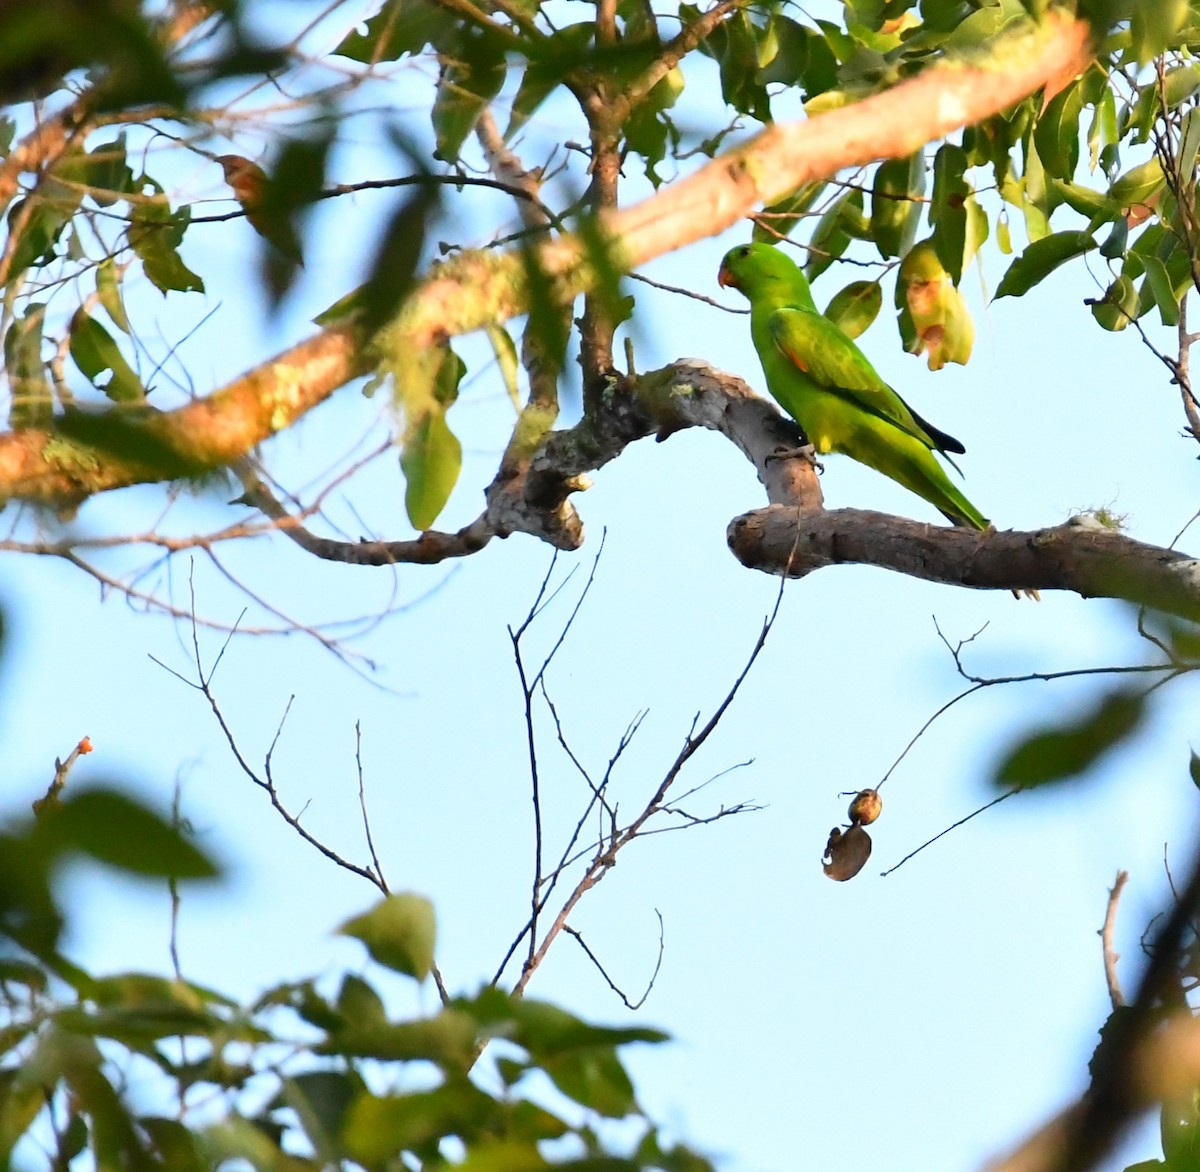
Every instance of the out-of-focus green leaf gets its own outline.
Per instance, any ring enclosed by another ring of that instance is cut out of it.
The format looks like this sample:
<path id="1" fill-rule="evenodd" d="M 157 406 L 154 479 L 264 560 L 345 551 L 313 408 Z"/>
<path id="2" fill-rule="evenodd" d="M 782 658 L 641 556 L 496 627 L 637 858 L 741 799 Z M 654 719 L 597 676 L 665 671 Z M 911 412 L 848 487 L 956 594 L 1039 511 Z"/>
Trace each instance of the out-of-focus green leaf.
<path id="1" fill-rule="evenodd" d="M 1189 764 L 1189 772 L 1191 779 L 1198 789 L 1200 786 L 1200 755 L 1193 750 L 1191 752 Z"/>
<path id="2" fill-rule="evenodd" d="M 452 1135 L 473 1139 L 499 1124 L 502 1111 L 496 1101 L 465 1079 L 455 1079 L 443 1086 L 427 1092 L 378 1096 L 364 1094 L 356 1099 L 345 1117 L 343 1133 L 347 1150 L 353 1159 L 369 1167 L 379 1166 L 402 1151 Z"/>
<path id="3" fill-rule="evenodd" d="M 22 317 L 14 317 L 4 338 L 5 369 L 8 376 L 11 399 L 8 424 L 15 430 L 42 427 L 49 423 L 53 412 L 52 396 L 42 351 L 45 304 L 29 302 Z"/>
<path id="4" fill-rule="evenodd" d="M 451 164 L 456 161 L 463 143 L 486 106 L 500 90 L 506 75 L 506 61 L 502 44 L 486 32 L 463 35 L 452 58 L 448 58 L 442 68 L 432 114 L 432 122 L 436 140 L 435 158 Z"/>
<path id="5" fill-rule="evenodd" d="M 512 102 L 509 122 L 504 134 L 506 141 L 511 139 L 548 97 L 560 86 L 567 75 L 589 61 L 593 53 L 594 23 L 589 20 L 563 26 L 531 47 L 529 61 Z"/>
<path id="6" fill-rule="evenodd" d="M 667 1040 L 667 1035 L 657 1030 L 640 1027 L 607 1027 L 592 1025 L 555 1005 L 535 999 L 526 999 L 510 1004 L 515 1026 L 510 1039 L 524 1047 L 538 1061 L 579 1048 L 612 1047 L 633 1042 L 659 1043 Z"/>
<path id="7" fill-rule="evenodd" d="M 206 1172 L 210 1166 L 202 1156 L 200 1143 L 197 1135 L 183 1123 L 177 1120 L 159 1116 L 140 1116 L 137 1124 L 149 1137 L 152 1149 L 164 1166 L 173 1172 Z"/>
<path id="8" fill-rule="evenodd" d="M 183 879 L 210 879 L 220 874 L 216 864 L 177 829 L 148 809 L 122 794 L 108 789 L 81 790 L 69 796 L 37 824 L 37 833 L 40 846 L 52 854 L 67 850 L 79 851 L 109 865 L 134 875 Z"/>
<path id="9" fill-rule="evenodd" d="M 489 324 L 485 329 L 495 355 L 507 393 L 515 408 L 520 410 L 519 363 L 516 347 L 511 336 L 502 325 Z"/>
<path id="10" fill-rule="evenodd" d="M 338 930 L 340 934 L 351 936 L 361 940 L 374 960 L 388 968 L 422 980 L 427 976 L 433 961 L 436 927 L 432 905 L 426 898 L 413 894 L 393 894 L 386 896 L 366 912 L 343 923 Z"/>
<path id="11" fill-rule="evenodd" d="M 72 358 L 79 369 L 92 384 L 115 403 L 139 403 L 145 400 L 146 390 L 136 372 L 129 366 L 112 337 L 103 326 L 80 307 L 73 316 L 70 327 L 69 349 Z"/>
<path id="12" fill-rule="evenodd" d="M 825 316 L 836 323 L 848 337 L 857 338 L 876 320 L 882 304 L 882 291 L 879 282 L 858 281 L 846 286 L 835 295 L 825 310 Z"/>
<path id="13" fill-rule="evenodd" d="M 1200 1092 L 1193 1090 L 1163 1104 L 1160 1115 L 1160 1133 L 1164 1157 L 1163 1172 L 1191 1172 L 1200 1166 Z"/>
<path id="14" fill-rule="evenodd" d="M 995 769 L 994 780 L 997 785 L 1031 787 L 1059 781 L 1082 774 L 1141 727 L 1145 704 L 1143 693 L 1116 689 L 1106 694 L 1093 707 L 1078 718 L 1032 734 L 1012 748 Z"/>
<path id="15" fill-rule="evenodd" d="M 341 1136 L 350 1105 L 358 1095 L 366 1093 L 362 1079 L 353 1071 L 329 1070 L 315 1070 L 283 1078 L 281 1093 L 274 1104 L 278 1107 L 288 1106 L 293 1110 L 319 1158 L 326 1164 L 336 1164 L 342 1152 Z"/>
<path id="16" fill-rule="evenodd" d="M 355 307 L 361 311 L 364 331 L 370 338 L 386 323 L 394 318 L 401 305 L 414 286 L 417 267 L 421 257 L 427 226 L 440 203 L 437 188 L 420 186 L 415 193 L 402 202 L 386 227 L 367 280 L 353 296 Z"/>
<path id="17" fill-rule="evenodd" d="M 574 1049 L 549 1057 L 543 1062 L 543 1068 L 560 1091 L 582 1105 L 610 1118 L 621 1118 L 633 1111 L 636 1106 L 632 1084 L 614 1049 L 609 1047 L 599 1046 Z"/>
<path id="18" fill-rule="evenodd" d="M 444 1010 L 433 1018 L 399 1023 L 386 1022 L 366 1028 L 351 1025 L 333 1032 L 327 1041 L 315 1047 L 318 1053 L 377 1059 L 383 1061 L 429 1061 L 454 1074 L 466 1074 L 476 1058 L 477 1036 L 475 1024 L 470 1016 L 457 1010 Z"/>
<path id="19" fill-rule="evenodd" d="M 9 1157 L 18 1140 L 28 1131 L 46 1104 L 46 1089 L 35 1077 L 30 1077 L 19 1069 L 0 1069 L 0 1165 L 9 1166 Z"/>
<path id="20" fill-rule="evenodd" d="M 1171 45 L 1188 16 L 1189 7 L 1187 0 L 1142 0 L 1134 6 L 1130 26 L 1134 51 L 1139 65 L 1144 65 L 1156 58 Z"/>
<path id="21" fill-rule="evenodd" d="M 1090 232 L 1075 230 L 1060 232 L 1033 242 L 1012 262 L 998 286 L 995 298 L 1023 295 L 1064 263 L 1098 246 Z"/>

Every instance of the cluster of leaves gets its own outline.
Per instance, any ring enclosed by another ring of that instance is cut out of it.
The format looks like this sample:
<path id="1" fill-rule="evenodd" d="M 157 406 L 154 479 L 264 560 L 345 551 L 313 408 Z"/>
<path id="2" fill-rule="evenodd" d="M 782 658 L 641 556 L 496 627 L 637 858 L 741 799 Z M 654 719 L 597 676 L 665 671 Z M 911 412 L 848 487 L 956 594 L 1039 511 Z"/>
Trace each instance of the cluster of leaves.
<path id="1" fill-rule="evenodd" d="M 290 1172 L 345 1164 L 372 1169 L 455 1167 L 473 1170 L 557 1168 L 705 1172 L 712 1165 L 683 1146 L 666 1144 L 648 1123 L 632 1152 L 614 1156 L 598 1122 L 638 1113 L 633 1088 L 617 1050 L 624 1044 L 665 1040 L 657 1030 L 595 1027 L 550 1004 L 512 998 L 495 988 L 451 1001 L 429 1018 L 393 1021 L 375 982 L 348 973 L 331 996 L 309 981 L 274 987 L 248 1007 L 184 979 L 134 972 L 102 977 L 89 975 L 58 951 L 64 916 L 55 892 L 61 861 L 78 853 L 141 877 L 160 880 L 212 879 L 219 869 L 167 820 L 112 790 L 91 790 L 43 803 L 36 819 L 6 829 L 0 844 L 0 1163 L 62 1167 L 86 1151 L 99 1168 L 198 1170 L 240 1158 L 256 1169 Z M 383 968 L 422 980 L 433 965 L 434 918 L 427 900 L 393 894 L 342 926 Z M 549 1079 L 562 1098 L 559 1109 L 539 1105 L 523 1092 L 538 1074 Z M 478 1057 L 486 1046 L 502 1049 L 490 1080 L 469 1077 Z"/>
<path id="2" fill-rule="evenodd" d="M 1199 6 L 1186 0 L 1094 0 L 1076 5 L 1098 30 L 1096 54 L 1090 66 L 949 141 L 850 177 L 809 184 L 760 214 L 756 235 L 774 240 L 796 233 L 807 252 L 810 279 L 846 260 L 879 266 L 880 279 L 853 281 L 829 301 L 829 312 L 853 336 L 872 324 L 884 304 L 883 278 L 892 272 L 900 342 L 935 368 L 969 359 L 975 330 L 958 286 L 986 240 L 1011 255 L 1015 223 L 1028 241 L 999 281 L 997 296 L 1021 296 L 1061 264 L 1096 250 L 1111 268 L 1091 309 L 1101 326 L 1119 330 L 1154 309 L 1166 325 L 1177 323 L 1196 251 L 1195 170 L 1200 141 Z M 845 105 L 947 59 L 994 60 L 1011 34 L 1030 26 L 1054 6 L 1041 0 L 843 0 L 843 20 L 809 19 L 783 3 L 680 4 L 674 12 L 651 11 L 642 0 L 618 0 L 611 21 L 590 12 L 569 24 L 536 0 L 490 0 L 467 7 L 430 0 L 387 0 L 370 20 L 341 39 L 331 56 L 373 72 L 416 59 L 429 63 L 428 128 L 401 144 L 413 163 L 415 192 L 400 202 L 380 242 L 366 289 L 353 302 L 368 335 L 394 315 L 426 257 L 441 183 L 479 165 L 471 134 L 484 110 L 499 103 L 507 108 L 505 138 L 525 151 L 553 150 L 538 143 L 535 118 L 544 108 L 578 128 L 587 150 L 635 160 L 655 188 L 695 153 L 715 155 L 729 130 L 795 114 L 798 97 L 811 115 Z M 117 406 L 141 405 L 150 391 L 136 361 L 142 343 L 122 291 L 135 272 L 172 297 L 204 290 L 204 280 L 179 254 L 195 218 L 146 169 L 145 135 L 157 129 L 151 113 L 140 116 L 136 140 L 104 126 L 114 108 L 124 121 L 151 97 L 203 143 L 212 120 L 195 99 L 212 79 L 280 64 L 244 37 L 237 3 L 217 5 L 226 45 L 200 68 L 190 53 L 171 53 L 161 26 L 131 0 L 109 2 L 123 35 L 83 40 L 90 18 L 63 0 L 60 16 L 81 38 L 64 58 L 49 57 L 37 93 L 62 85 L 70 70 L 90 68 L 94 78 L 73 121 L 80 128 L 7 209 L 10 240 L 3 259 L 4 339 L 13 428 L 44 426 L 73 396 L 59 358 L 68 353 L 83 380 Z M 265 285 L 277 299 L 297 276 L 305 211 L 323 195 L 339 112 L 332 91 L 310 99 L 317 116 L 303 130 L 281 123 L 274 160 L 242 187 L 218 154 L 244 215 L 262 236 Z M 462 450 L 447 421 L 464 367 L 449 354 L 393 370 L 410 519 L 419 529 L 433 525 L 458 477 Z M 541 232 L 585 230 L 597 208 L 570 183 L 571 156 L 566 179 L 545 188 Z M 19 4 L 12 19 L 43 58 L 50 18 Z M 538 311 L 529 323 L 546 351 L 562 350 L 563 314 Z M 714 128 L 706 93 L 714 67 L 731 122 Z M 516 345 L 498 324 L 493 339 L 514 391 Z M 20 70 L 0 58 L 0 89 L 20 108 Z M 131 59 L 149 92 L 121 89 Z M 418 139 L 430 143 L 437 172 L 423 170 Z M 68 312 L 49 313 L 51 299 L 75 295 Z M 1059 213 L 1083 217 L 1083 226 L 1051 226 Z"/>
<path id="3" fill-rule="evenodd" d="M 790 232 L 799 217 L 821 214 L 807 241 L 809 277 L 820 274 L 859 241 L 872 245 L 883 263 L 899 261 L 895 297 L 901 341 L 908 351 L 926 354 L 931 368 L 969 360 L 974 329 L 957 288 L 968 265 L 992 234 L 1001 254 L 1013 253 L 1012 223 L 1021 223 L 1029 245 L 1007 266 L 995 296 L 1022 296 L 1061 265 L 1097 249 L 1112 270 L 1091 308 L 1096 321 L 1107 330 L 1120 330 L 1156 308 L 1164 325 L 1178 324 L 1182 300 L 1194 283 L 1191 260 L 1196 254 L 1195 176 L 1200 123 L 1196 110 L 1200 68 L 1192 54 L 1200 42 L 1200 8 L 1186 3 L 1144 3 L 1087 15 L 1116 21 L 1087 69 L 977 126 L 966 128 L 959 143 L 943 143 L 932 155 L 885 162 L 862 185 L 810 184 L 764 213 L 756 234 L 764 239 Z M 828 38 L 838 57 L 840 87 L 807 104 L 810 112 L 852 99 L 863 87 L 910 74 L 933 49 L 961 53 L 984 50 L 997 36 L 1029 18 L 1028 6 L 1017 0 L 975 4 L 922 4 L 920 22 L 905 4 L 847 3 L 848 27 Z M 855 336 L 872 323 L 883 300 L 878 283 L 856 281 L 832 299 L 828 312 Z M 1054 230 L 1050 219 L 1061 210 L 1084 216 L 1086 227 Z M 860 76 L 846 86 L 851 70 Z"/>

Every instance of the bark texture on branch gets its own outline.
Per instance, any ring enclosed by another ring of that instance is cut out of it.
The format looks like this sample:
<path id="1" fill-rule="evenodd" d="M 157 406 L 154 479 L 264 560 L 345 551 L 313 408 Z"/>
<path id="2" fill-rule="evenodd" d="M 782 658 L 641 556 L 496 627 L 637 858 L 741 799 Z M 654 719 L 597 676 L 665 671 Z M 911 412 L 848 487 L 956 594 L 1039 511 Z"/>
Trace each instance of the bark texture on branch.
<path id="1" fill-rule="evenodd" d="M 727 535 L 731 550 L 746 567 L 797 578 L 825 566 L 840 564 L 868 564 L 929 580 L 980 589 L 1068 590 L 1086 598 L 1116 598 L 1200 622 L 1200 561 L 1184 554 L 1136 541 L 1085 516 L 1055 527 L 1030 532 L 990 530 L 986 532 L 932 525 L 865 510 L 849 509 L 809 512 L 776 505 L 738 517 L 730 523 Z"/>

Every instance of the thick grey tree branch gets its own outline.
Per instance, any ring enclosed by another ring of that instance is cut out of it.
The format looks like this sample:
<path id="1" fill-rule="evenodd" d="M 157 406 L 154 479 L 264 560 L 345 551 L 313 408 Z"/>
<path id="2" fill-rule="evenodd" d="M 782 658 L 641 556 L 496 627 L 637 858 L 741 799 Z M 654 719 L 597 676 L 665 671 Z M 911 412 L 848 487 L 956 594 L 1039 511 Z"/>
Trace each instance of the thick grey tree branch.
<path id="1" fill-rule="evenodd" d="M 804 513 L 777 505 L 735 518 L 727 532 L 730 547 L 744 566 L 799 578 L 821 567 L 838 564 L 867 564 L 934 581 L 980 589 L 1064 589 L 1088 598 L 1116 598 L 1200 622 L 1200 561 L 1185 554 L 1136 541 L 1083 515 L 1056 527 L 1029 532 L 991 530 L 986 532 L 932 525 L 869 511 L 850 509 Z"/>

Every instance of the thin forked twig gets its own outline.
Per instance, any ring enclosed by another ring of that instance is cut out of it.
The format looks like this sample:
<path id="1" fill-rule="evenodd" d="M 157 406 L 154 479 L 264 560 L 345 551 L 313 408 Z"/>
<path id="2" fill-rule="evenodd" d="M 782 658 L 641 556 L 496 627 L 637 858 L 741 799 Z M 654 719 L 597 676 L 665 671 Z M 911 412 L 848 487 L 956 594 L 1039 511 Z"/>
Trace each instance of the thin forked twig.
<path id="1" fill-rule="evenodd" d="M 653 988 L 662 964 L 664 953 L 664 927 L 661 912 L 654 910 L 659 922 L 659 941 L 658 954 L 653 972 L 642 995 L 633 1002 L 611 978 L 600 961 L 584 940 L 582 934 L 568 925 L 564 925 L 564 931 L 575 939 L 613 992 L 620 998 L 627 1009 L 638 1010 L 645 1002 Z"/>

